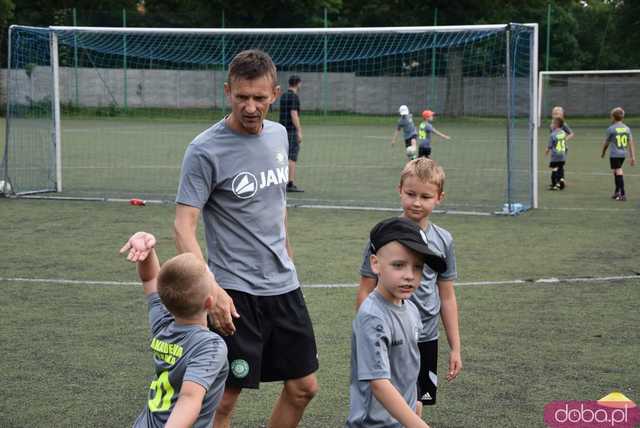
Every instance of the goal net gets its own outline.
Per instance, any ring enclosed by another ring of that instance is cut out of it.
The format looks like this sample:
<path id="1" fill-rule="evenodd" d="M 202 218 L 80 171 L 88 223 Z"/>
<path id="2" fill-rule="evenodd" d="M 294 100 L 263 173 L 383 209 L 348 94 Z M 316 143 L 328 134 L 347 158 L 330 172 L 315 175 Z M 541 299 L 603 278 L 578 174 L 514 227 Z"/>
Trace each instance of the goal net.
<path id="1" fill-rule="evenodd" d="M 406 159 L 402 134 L 395 146 L 391 145 L 400 105 L 408 105 L 417 128 L 423 109 L 435 111 L 434 127 L 452 138 L 449 142 L 434 136 L 431 157 L 443 165 L 447 176 L 445 210 L 493 212 L 504 208 L 513 211 L 535 207 L 535 94 L 537 90 L 537 25 L 505 25 L 450 27 L 218 30 L 184 29 L 61 27 L 40 28 L 17 26 L 11 27 L 7 81 L 7 116 L 6 143 L 0 175 L 17 194 L 56 192 L 54 196 L 93 198 L 136 198 L 167 200 L 174 199 L 184 149 L 194 137 L 229 112 L 222 88 L 231 59 L 243 49 L 260 48 L 271 55 L 278 69 L 279 84 L 285 91 L 290 74 L 301 76 L 301 121 L 305 136 L 297 165 L 296 182 L 306 192 L 289 195 L 290 204 L 398 208 L 397 183 Z M 278 121 L 278 100 L 269 117 Z"/>

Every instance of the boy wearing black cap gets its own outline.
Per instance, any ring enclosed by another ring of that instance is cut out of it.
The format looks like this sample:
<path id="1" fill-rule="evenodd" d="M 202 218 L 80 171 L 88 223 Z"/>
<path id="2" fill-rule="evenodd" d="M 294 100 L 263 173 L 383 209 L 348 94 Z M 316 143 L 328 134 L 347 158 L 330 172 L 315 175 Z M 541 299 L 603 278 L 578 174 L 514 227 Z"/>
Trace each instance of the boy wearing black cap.
<path id="1" fill-rule="evenodd" d="M 390 428 L 411 427 L 429 427 L 415 412 L 417 397 L 416 386 L 420 364 L 420 355 L 417 342 L 422 325 L 416 306 L 408 299 L 419 286 L 423 267 L 425 263 L 435 270 L 443 271 L 447 265 L 440 256 L 429 248 L 424 232 L 413 222 L 404 218 L 394 217 L 377 224 L 370 232 L 371 254 L 370 261 L 372 269 L 378 276 L 377 286 L 362 304 L 353 323 L 350 398 L 350 413 L 346 423 L 347 428 L 380 426 Z"/>
<path id="2" fill-rule="evenodd" d="M 402 216 L 418 225 L 425 235 L 432 251 L 440 253 L 446 262 L 446 267 L 440 271 L 427 263 L 424 267 L 419 287 L 411 297 L 419 312 L 423 326 L 419 334 L 418 345 L 420 352 L 420 364 L 418 380 L 418 404 L 415 411 L 422 416 L 422 405 L 435 405 L 438 380 L 437 372 L 438 338 L 439 334 L 438 323 L 441 316 L 450 348 L 449 365 L 446 377 L 449 382 L 456 377 L 462 368 L 457 302 L 454 289 L 454 281 L 457 276 L 457 267 L 453 239 L 448 231 L 430 222 L 429 216 L 444 198 L 443 188 L 445 179 L 444 171 L 435 161 L 422 157 L 407 163 L 401 174 L 400 184 L 398 188 L 403 211 Z M 360 272 L 361 276 L 356 305 L 359 306 L 375 287 L 379 278 L 370 265 L 370 248 L 366 247 Z"/>

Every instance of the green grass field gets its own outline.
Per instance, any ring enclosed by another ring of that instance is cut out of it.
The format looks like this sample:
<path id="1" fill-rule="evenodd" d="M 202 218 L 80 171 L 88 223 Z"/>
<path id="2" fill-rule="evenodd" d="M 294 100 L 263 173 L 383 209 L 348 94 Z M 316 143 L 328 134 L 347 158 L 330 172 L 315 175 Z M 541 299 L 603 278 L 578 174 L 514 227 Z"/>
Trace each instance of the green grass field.
<path id="1" fill-rule="evenodd" d="M 96 285 L 89 281 L 135 281 L 135 269 L 116 254 L 127 235 L 139 229 L 154 231 L 160 238 L 159 250 L 162 260 L 174 254 L 171 233 L 173 207 L 167 204 L 139 208 L 125 204 L 1 199 L 3 250 L 0 273 L 6 278 L 45 278 L 77 280 L 74 284 L 1 280 L 2 338 L 7 350 L 0 366 L 3 373 L 0 427 L 44 426 L 55 427 L 80 426 L 121 427 L 131 423 L 145 401 L 146 391 L 153 375 L 144 302 L 140 287 L 126 284 Z M 462 285 L 457 288 L 460 307 L 464 370 L 456 381 L 441 385 L 438 405 L 425 416 L 435 427 L 542 426 L 543 405 L 555 399 L 597 399 L 616 389 L 635 401 L 640 400 L 638 363 L 640 278 L 580 283 L 532 283 L 504 285 Z M 632 234 L 640 225 L 636 209 L 615 206 L 605 211 L 581 210 L 538 210 L 514 218 L 436 215 L 433 220 L 455 234 L 461 282 L 546 278 L 597 277 L 637 274 L 637 240 Z M 333 210 L 291 209 L 289 230 L 303 284 L 355 283 L 363 244 L 370 225 L 389 214 Z M 338 427 L 344 422 L 348 409 L 350 330 L 356 289 L 352 288 L 304 290 L 319 342 L 321 392 L 311 405 L 301 427 Z M 243 397 L 235 419 L 235 427 L 257 427 L 266 422 L 279 385 L 273 383 Z M 446 346 L 442 346 L 440 371 L 445 370 Z"/>
<path id="2" fill-rule="evenodd" d="M 562 192 L 545 192 L 548 175 L 544 158 L 540 158 L 540 209 L 515 217 L 436 214 L 432 220 L 454 234 L 460 276 L 457 291 L 460 309 L 464 370 L 455 382 L 441 384 L 437 406 L 424 414 L 434 427 L 542 427 L 544 404 L 554 400 L 592 400 L 618 389 L 635 402 L 640 402 L 639 342 L 640 312 L 636 309 L 640 294 L 636 231 L 640 226 L 640 172 L 625 166 L 629 202 L 621 203 L 608 199 L 613 186 L 607 161 L 599 159 L 599 145 L 606 122 L 570 121 L 578 136 L 571 144 L 567 169 L 568 188 Z M 6 348 L 0 367 L 3 374 L 0 427 L 118 427 L 130 425 L 145 402 L 146 392 L 153 375 L 145 306 L 140 287 L 121 283 L 136 280 L 135 269 L 116 254 L 120 245 L 133 232 L 144 228 L 160 237 L 159 250 L 162 260 L 174 254 L 171 232 L 174 208 L 171 203 L 136 207 L 123 203 L 22 200 L 0 198 L 0 233 L 3 251 L 0 261 L 2 324 L 0 339 Z M 296 254 L 295 260 L 303 284 L 356 284 L 362 249 L 371 225 L 392 213 L 360 211 L 291 208 L 289 214 L 290 237 Z M 341 427 L 348 412 L 350 325 L 354 315 L 355 288 L 306 288 L 305 294 L 319 343 L 321 392 L 309 407 L 301 427 Z M 393 171 L 380 168 L 380 187 L 389 206 L 396 206 L 394 188 L 403 159 L 401 147 L 387 148 L 394 124 L 347 123 L 326 129 L 310 121 L 307 151 L 312 160 L 314 134 L 348 132 L 360 135 L 373 129 L 381 139 L 370 141 L 394 164 Z M 233 424 L 239 427 L 257 427 L 265 424 L 280 385 L 271 384 L 243 396 Z M 123 131 L 121 140 L 112 141 L 122 156 L 109 158 L 112 149 L 103 147 L 110 168 L 118 168 L 136 155 L 126 151 L 138 120 L 96 122 L 76 117 L 71 135 L 88 133 L 97 125 Z M 447 194 L 449 201 L 463 200 L 455 181 L 476 179 L 445 163 L 445 153 L 461 140 L 435 145 L 434 152 L 448 169 Z M 108 179 L 77 150 L 76 172 L 64 180 L 104 182 Z M 166 177 L 159 175 L 151 185 L 172 189 L 181 155 L 165 151 Z M 300 184 L 310 190 L 322 180 L 306 162 L 306 153 L 300 163 Z M 443 120 L 440 129 L 453 135 L 471 135 L 482 128 Z M 207 122 L 189 123 L 162 123 L 184 137 L 205 127 Z M 550 283 L 534 281 L 541 278 L 602 278 L 625 275 L 626 279 Z M 524 283 L 473 285 L 469 282 L 517 280 Z M 445 344 L 440 354 L 440 372 L 445 371 L 447 355 Z M 145 190 L 149 181 L 122 180 Z M 371 176 L 364 176 L 361 189 L 371 185 Z M 54 283 L 45 279 L 73 280 L 77 283 Z M 469 160 L 482 154 L 480 150 L 469 154 Z M 541 146 L 548 135 L 541 130 Z M 323 179 L 330 183 L 335 179 L 331 174 Z M 14 278 L 33 279 L 25 283 Z"/>

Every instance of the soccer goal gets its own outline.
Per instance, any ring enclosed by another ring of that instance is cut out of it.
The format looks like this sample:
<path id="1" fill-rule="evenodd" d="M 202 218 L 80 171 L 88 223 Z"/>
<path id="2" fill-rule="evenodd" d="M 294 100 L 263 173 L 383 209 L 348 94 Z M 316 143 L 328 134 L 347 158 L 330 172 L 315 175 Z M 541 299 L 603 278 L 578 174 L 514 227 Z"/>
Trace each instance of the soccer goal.
<path id="1" fill-rule="evenodd" d="M 53 191 L 57 197 L 173 199 L 176 192 L 182 156 L 190 140 L 229 112 L 223 89 L 229 63 L 236 53 L 249 48 L 260 48 L 271 55 L 278 69 L 279 85 L 286 91 L 288 77 L 293 74 L 301 76 L 301 119 L 304 135 L 295 179 L 305 192 L 289 196 L 289 204 L 378 208 L 398 208 L 396 188 L 406 158 L 403 141 L 393 147 L 390 141 L 398 123 L 398 106 L 407 104 L 418 127 L 423 109 L 435 111 L 434 127 L 452 137 L 449 142 L 434 138 L 431 157 L 443 165 L 447 174 L 445 210 L 485 212 L 505 211 L 511 213 L 536 206 L 536 160 L 537 24 L 442 27 L 291 29 L 179 29 L 56 27 L 43 28 L 12 26 L 9 32 L 9 66 L 7 76 L 7 113 L 6 142 L 0 175 L 18 195 Z M 278 100 L 269 117 L 278 121 Z"/>
<path id="2" fill-rule="evenodd" d="M 538 123 L 543 123 L 543 118 L 550 117 L 552 107 L 557 106 L 562 106 L 569 117 L 576 117 L 597 118 L 605 123 L 612 108 L 621 106 L 628 112 L 636 116 L 640 115 L 640 70 L 585 70 L 581 71 L 540 71 L 539 86 Z"/>

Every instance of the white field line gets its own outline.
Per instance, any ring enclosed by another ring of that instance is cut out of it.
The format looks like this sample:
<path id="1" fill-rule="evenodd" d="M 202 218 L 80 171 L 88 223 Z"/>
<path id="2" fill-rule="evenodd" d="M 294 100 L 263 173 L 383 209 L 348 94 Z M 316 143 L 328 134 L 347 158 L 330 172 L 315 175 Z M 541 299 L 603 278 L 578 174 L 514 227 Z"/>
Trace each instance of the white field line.
<path id="1" fill-rule="evenodd" d="M 483 281 L 459 282 L 454 285 L 459 286 L 476 286 L 499 285 L 540 284 L 584 283 L 597 282 L 613 282 L 631 279 L 640 279 L 640 274 L 634 275 L 622 275 L 616 276 L 594 277 L 556 278 L 555 277 L 534 279 L 520 279 L 493 281 Z M 33 278 L 11 277 L 0 277 L 0 282 L 42 283 L 66 285 L 104 285 L 108 286 L 113 285 L 138 285 L 140 282 L 124 281 L 77 280 L 54 278 Z M 311 284 L 303 285 L 303 288 L 354 288 L 358 285 L 354 283 L 336 283 L 334 284 Z"/>

